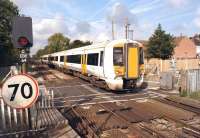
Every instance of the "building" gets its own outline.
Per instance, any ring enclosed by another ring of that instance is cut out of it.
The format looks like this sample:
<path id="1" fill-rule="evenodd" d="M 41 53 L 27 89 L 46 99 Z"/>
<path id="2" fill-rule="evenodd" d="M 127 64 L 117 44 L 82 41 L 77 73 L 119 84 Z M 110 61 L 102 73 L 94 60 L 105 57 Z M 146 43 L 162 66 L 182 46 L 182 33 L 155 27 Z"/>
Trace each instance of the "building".
<path id="1" fill-rule="evenodd" d="M 190 39 L 195 43 L 196 47 L 196 52 L 198 57 L 200 57 L 200 34 L 197 34 L 192 37 Z"/>
<path id="2" fill-rule="evenodd" d="M 174 57 L 177 59 L 192 58 L 196 58 L 197 56 L 197 52 L 196 48 L 197 49 L 195 44 L 190 38 L 183 36 L 179 36 L 181 37 L 176 37 L 175 39 L 175 43 L 176 47 L 174 49 Z"/>

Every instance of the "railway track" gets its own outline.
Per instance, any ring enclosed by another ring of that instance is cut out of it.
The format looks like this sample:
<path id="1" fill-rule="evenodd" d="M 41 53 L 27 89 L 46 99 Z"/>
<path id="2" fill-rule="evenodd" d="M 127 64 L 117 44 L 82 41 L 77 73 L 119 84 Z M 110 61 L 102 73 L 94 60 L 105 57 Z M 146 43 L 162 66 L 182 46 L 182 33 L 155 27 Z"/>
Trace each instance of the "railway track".
<path id="1" fill-rule="evenodd" d="M 196 106 L 188 104 L 189 103 L 184 103 L 181 101 L 175 98 L 171 98 L 168 97 L 164 98 L 159 98 L 155 99 L 161 102 L 164 103 L 174 106 L 175 106 L 179 108 L 181 108 L 185 110 L 193 112 L 199 115 L 200 115 L 200 106 L 199 108 L 196 104 Z"/>
<path id="2" fill-rule="evenodd" d="M 197 126 L 192 125 L 190 121 L 195 121 L 193 118 L 199 115 L 199 108 L 190 104 L 188 104 L 183 101 L 171 99 L 155 92 L 142 91 L 141 93 L 135 93 L 117 94 L 113 93 L 93 87 L 92 85 L 87 83 L 83 83 L 77 79 L 65 80 L 60 81 L 59 79 L 60 78 L 56 77 L 59 81 L 57 85 L 55 80 L 46 76 L 47 80 L 51 79 L 51 84 L 47 85 L 49 89 L 54 90 L 57 96 L 54 101 L 60 111 L 69 121 L 75 130 L 83 137 L 113 137 L 117 138 L 117 134 L 120 138 L 123 137 L 149 137 L 172 138 L 170 137 L 178 138 L 187 137 L 196 138 L 200 138 L 200 131 Z M 200 127 L 200 120 L 199 123 L 199 129 Z"/>

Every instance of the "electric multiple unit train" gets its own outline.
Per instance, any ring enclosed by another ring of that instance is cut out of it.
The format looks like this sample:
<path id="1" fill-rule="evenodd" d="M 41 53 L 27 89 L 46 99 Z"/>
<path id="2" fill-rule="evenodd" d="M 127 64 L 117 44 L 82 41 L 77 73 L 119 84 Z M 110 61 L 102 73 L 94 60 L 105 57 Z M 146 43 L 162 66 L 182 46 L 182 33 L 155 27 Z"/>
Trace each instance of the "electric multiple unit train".
<path id="1" fill-rule="evenodd" d="M 133 89 L 139 84 L 143 83 L 144 69 L 144 61 L 143 48 L 142 44 L 136 41 L 123 39 L 119 40 L 116 40 L 99 43 L 86 46 L 69 50 L 62 51 L 42 56 L 41 59 L 42 63 L 51 66 L 55 67 L 65 72 L 69 72 L 74 74 L 74 75 L 88 80 L 92 83 L 104 88 L 114 90 L 118 90 Z"/>

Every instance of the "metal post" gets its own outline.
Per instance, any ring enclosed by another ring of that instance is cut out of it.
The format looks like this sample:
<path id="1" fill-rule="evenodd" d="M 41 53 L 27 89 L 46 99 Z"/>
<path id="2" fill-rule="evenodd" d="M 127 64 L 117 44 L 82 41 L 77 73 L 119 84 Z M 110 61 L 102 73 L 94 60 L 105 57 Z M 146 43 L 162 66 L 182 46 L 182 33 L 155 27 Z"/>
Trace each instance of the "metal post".
<path id="1" fill-rule="evenodd" d="M 128 22 L 128 18 L 126 18 L 125 21 L 125 39 L 128 39 L 129 37 L 129 28 L 130 24 Z"/>
<path id="2" fill-rule="evenodd" d="M 26 117 L 26 122 L 27 126 L 30 126 L 29 121 L 28 109 L 26 107 L 25 112 L 25 117 L 26 115 L 25 119 Z"/>
<path id="3" fill-rule="evenodd" d="M 23 110 L 21 108 L 20 113 L 20 123 L 22 127 L 23 125 Z"/>
<path id="4" fill-rule="evenodd" d="M 52 100 L 51 98 L 52 102 L 52 107 L 54 107 L 54 100 L 53 102 L 54 98 L 54 93 L 52 89 L 51 92 Z"/>
<path id="5" fill-rule="evenodd" d="M 116 39 L 115 38 L 114 33 L 114 21 L 112 19 L 112 40 Z"/>
<path id="6" fill-rule="evenodd" d="M 8 119 L 10 129 L 12 127 L 11 120 L 11 111 L 9 106 L 7 106 Z"/>
<path id="7" fill-rule="evenodd" d="M 31 112 L 29 107 L 28 110 L 26 112 L 28 119 L 29 128 L 32 129 L 32 125 L 31 116 Z M 25 63 L 23 60 L 21 67 L 22 71 L 23 74 L 27 72 L 27 59 L 25 59 Z M 23 49 L 22 48 L 21 53 L 27 54 L 27 57 L 30 57 L 28 56 L 29 54 L 29 49 Z"/>
<path id="8" fill-rule="evenodd" d="M 17 127 L 17 114 L 16 109 L 13 109 L 14 119 L 15 127 Z"/>

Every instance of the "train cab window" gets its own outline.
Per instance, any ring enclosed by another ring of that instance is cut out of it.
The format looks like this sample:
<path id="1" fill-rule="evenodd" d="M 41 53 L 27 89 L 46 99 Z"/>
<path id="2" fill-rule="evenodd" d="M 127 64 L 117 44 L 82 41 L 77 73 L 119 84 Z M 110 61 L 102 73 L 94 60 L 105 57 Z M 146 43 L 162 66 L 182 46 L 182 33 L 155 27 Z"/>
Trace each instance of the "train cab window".
<path id="1" fill-rule="evenodd" d="M 104 60 L 103 62 L 104 56 L 104 51 L 101 51 L 100 54 L 100 66 L 103 66 L 103 64 Z"/>
<path id="2" fill-rule="evenodd" d="M 81 55 L 70 55 L 68 56 L 67 57 L 67 62 L 72 63 L 80 64 L 81 62 Z"/>
<path id="3" fill-rule="evenodd" d="M 93 54 L 88 54 L 87 62 L 87 66 L 88 65 L 98 66 L 98 58 L 99 54 L 97 53 L 91 53 Z"/>
<path id="4" fill-rule="evenodd" d="M 64 62 L 64 56 L 60 56 L 60 62 Z"/>
<path id="5" fill-rule="evenodd" d="M 140 53 L 139 58 L 139 64 L 144 64 L 144 54 L 143 56 L 144 52 L 143 54 L 143 48 L 140 47 L 139 50 L 139 55 Z"/>
<path id="6" fill-rule="evenodd" d="M 114 66 L 123 66 L 123 47 L 115 47 L 113 50 L 113 62 Z"/>

